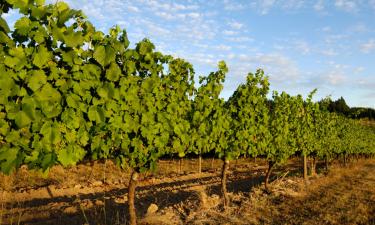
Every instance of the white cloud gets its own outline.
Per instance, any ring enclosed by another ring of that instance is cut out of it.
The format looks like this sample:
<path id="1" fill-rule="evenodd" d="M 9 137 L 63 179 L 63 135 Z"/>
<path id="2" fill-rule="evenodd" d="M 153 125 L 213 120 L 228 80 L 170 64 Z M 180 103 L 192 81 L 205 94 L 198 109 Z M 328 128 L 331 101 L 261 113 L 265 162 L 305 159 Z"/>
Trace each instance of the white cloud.
<path id="1" fill-rule="evenodd" d="M 158 12 L 156 11 L 162 10 L 172 12 L 183 11 L 192 10 L 196 10 L 200 7 L 198 5 L 194 4 L 190 4 L 172 3 L 166 3 L 162 1 L 156 0 L 138 0 L 139 4 L 146 6 L 152 10 L 150 11 Z"/>
<path id="2" fill-rule="evenodd" d="M 334 44 L 339 42 L 343 40 L 348 38 L 348 35 L 340 33 L 341 34 L 330 34 L 326 36 L 325 35 L 324 41 L 328 44 Z"/>
<path id="3" fill-rule="evenodd" d="M 304 0 L 283 0 L 285 1 L 280 1 L 282 5 L 280 6 L 283 8 L 287 10 L 299 9 L 301 8 L 305 5 L 306 1 Z"/>
<path id="4" fill-rule="evenodd" d="M 306 55 L 310 53 L 311 52 L 311 48 L 307 42 L 303 41 L 297 41 L 295 44 L 297 45 L 295 46 L 297 51 L 299 51 L 301 54 Z"/>
<path id="5" fill-rule="evenodd" d="M 279 51 L 286 51 L 295 53 L 303 55 L 307 55 L 313 52 L 313 46 L 308 42 L 306 40 L 294 38 L 277 38 L 275 43 L 274 43 L 272 47 L 276 50 Z"/>
<path id="6" fill-rule="evenodd" d="M 365 53 L 370 53 L 374 51 L 375 51 L 375 39 L 371 39 L 369 40 L 365 43 L 363 43 L 360 47 L 362 52 Z"/>
<path id="7" fill-rule="evenodd" d="M 196 64 L 205 66 L 209 66 L 213 68 L 215 68 L 217 64 L 217 59 L 212 54 L 200 53 L 193 53 L 189 54 L 185 54 L 182 56 L 188 60 L 194 64 L 192 65 L 196 65 Z"/>
<path id="8" fill-rule="evenodd" d="M 350 0 L 335 0 L 335 7 L 339 9 L 347 12 L 354 13 L 358 11 L 358 6 L 356 1 Z"/>
<path id="9" fill-rule="evenodd" d="M 323 11 L 325 9 L 324 0 L 318 0 L 314 5 L 314 7 L 313 5 L 314 10 L 319 11 Z"/>
<path id="10" fill-rule="evenodd" d="M 155 12 L 156 15 L 166 20 L 171 20 L 176 18 L 177 17 L 172 15 L 172 14 L 165 12 Z"/>
<path id="11" fill-rule="evenodd" d="M 365 71 L 365 68 L 361 66 L 357 66 L 355 67 L 351 65 L 347 64 L 336 63 L 335 61 L 331 61 L 327 63 L 328 67 L 325 72 L 321 72 L 320 78 L 319 82 L 324 85 L 343 86 L 352 88 L 361 86 L 362 90 L 372 90 L 375 85 L 375 79 L 371 76 L 364 76 L 363 72 Z"/>
<path id="12" fill-rule="evenodd" d="M 188 39 L 189 40 L 199 41 L 206 40 L 211 40 L 216 37 L 217 33 L 219 32 L 216 27 L 206 21 L 201 20 L 195 23 L 192 20 L 191 23 L 184 23 L 177 26 L 175 32 L 174 31 L 175 37 L 176 39 L 183 38 L 184 40 Z"/>
<path id="13" fill-rule="evenodd" d="M 230 46 L 221 44 L 221 45 L 216 46 L 215 49 L 222 51 L 229 51 L 233 48 Z"/>
<path id="14" fill-rule="evenodd" d="M 224 29 L 223 34 L 230 36 L 238 34 L 238 32 L 237 31 L 229 30 L 225 30 Z"/>
<path id="15" fill-rule="evenodd" d="M 172 10 L 176 11 L 181 10 L 197 10 L 199 8 L 198 5 L 191 4 L 187 5 L 180 4 L 176 3 L 174 3 L 172 9 Z"/>
<path id="16" fill-rule="evenodd" d="M 139 8 L 135 6 L 132 5 L 128 5 L 127 8 L 129 11 L 137 13 L 140 12 Z"/>
<path id="17" fill-rule="evenodd" d="M 171 30 L 170 32 L 169 30 L 162 27 L 158 26 L 154 24 L 150 24 L 148 27 L 149 31 L 155 35 L 158 36 L 158 35 L 163 36 L 167 36 L 171 34 Z"/>
<path id="18" fill-rule="evenodd" d="M 375 9 L 375 0 L 255 0 L 250 2 L 248 6 L 262 15 L 266 15 L 272 10 L 282 10 L 287 13 L 293 12 L 297 12 L 302 9 L 308 8 L 313 10 L 320 14 L 327 15 L 332 7 L 344 12 L 353 13 L 357 13 L 365 7 L 370 7 Z M 242 6 L 241 9 L 247 8 L 246 6 Z M 226 4 L 230 6 L 230 3 Z"/>
<path id="19" fill-rule="evenodd" d="M 238 2 L 236 2 L 229 0 L 225 0 L 223 1 L 224 7 L 224 9 L 230 11 L 237 11 L 246 9 L 247 7 L 246 5 Z"/>
<path id="20" fill-rule="evenodd" d="M 254 39 L 246 36 L 235 36 L 231 37 L 226 37 L 225 39 L 229 41 L 241 43 L 242 42 L 250 42 L 254 41 Z"/>
<path id="21" fill-rule="evenodd" d="M 360 66 L 361 67 L 357 67 L 354 69 L 354 73 L 356 74 L 359 74 L 363 72 L 365 69 L 364 67 Z"/>
<path id="22" fill-rule="evenodd" d="M 158 11 L 154 14 L 166 20 L 184 20 L 188 18 L 191 19 L 197 19 L 201 18 L 201 14 L 196 12 L 184 13 L 171 13 L 163 11 Z"/>
<path id="23" fill-rule="evenodd" d="M 231 53 L 228 55 L 227 54 L 227 58 L 230 59 L 230 60 L 235 58 L 237 56 L 235 54 Z"/>
<path id="24" fill-rule="evenodd" d="M 323 32 L 329 32 L 333 29 L 329 26 L 326 26 L 321 29 Z"/>
<path id="25" fill-rule="evenodd" d="M 268 14 L 270 10 L 275 8 L 278 9 L 282 9 L 286 11 L 286 12 L 290 12 L 292 10 L 296 10 L 301 8 L 305 6 L 308 1 L 304 0 L 256 0 L 251 3 L 250 6 L 257 11 L 262 15 L 264 15 Z"/>
<path id="26" fill-rule="evenodd" d="M 337 56 L 338 54 L 335 50 L 331 48 L 326 48 L 328 49 L 324 49 L 320 51 L 320 53 L 326 56 L 332 56 L 330 57 L 334 56 Z"/>
<path id="27" fill-rule="evenodd" d="M 187 16 L 191 18 L 196 19 L 200 18 L 200 14 L 195 12 L 190 13 L 186 14 Z"/>
<path id="28" fill-rule="evenodd" d="M 264 15 L 268 14 L 269 10 L 276 4 L 276 0 L 265 0 L 261 1 L 258 1 L 257 5 L 255 6 L 259 8 L 261 14 Z"/>
<path id="29" fill-rule="evenodd" d="M 334 86 L 342 84 L 346 81 L 347 78 L 346 77 L 340 70 L 340 72 L 335 70 L 331 71 L 329 71 L 326 75 L 325 79 L 327 80 L 330 85 L 334 85 Z"/>
<path id="30" fill-rule="evenodd" d="M 228 25 L 233 29 L 241 29 L 244 25 L 244 24 L 234 21 L 230 21 L 232 22 L 228 22 Z"/>
<path id="31" fill-rule="evenodd" d="M 351 82 L 349 82 L 349 78 L 347 75 L 348 67 L 345 65 L 336 64 L 335 62 L 329 62 L 329 67 L 320 71 L 315 72 L 315 73 L 310 75 L 307 79 L 307 85 L 320 89 L 325 88 L 332 89 L 336 89 L 338 85 L 339 86 L 344 86 Z"/>
<path id="32" fill-rule="evenodd" d="M 296 62 L 285 56 L 280 54 L 273 54 L 275 53 L 267 54 L 259 53 L 254 56 L 242 54 L 238 55 L 237 59 L 243 64 L 248 64 L 254 67 L 259 67 L 264 69 L 267 74 L 270 74 L 270 79 L 277 82 L 282 82 L 286 83 L 295 82 L 299 78 L 301 74 L 297 66 Z"/>

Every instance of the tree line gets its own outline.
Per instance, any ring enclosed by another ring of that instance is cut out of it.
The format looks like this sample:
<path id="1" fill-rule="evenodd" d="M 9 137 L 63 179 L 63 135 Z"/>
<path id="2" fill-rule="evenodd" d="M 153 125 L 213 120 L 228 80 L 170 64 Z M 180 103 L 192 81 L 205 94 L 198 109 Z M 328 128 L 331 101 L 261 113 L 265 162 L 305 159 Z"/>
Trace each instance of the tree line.
<path id="1" fill-rule="evenodd" d="M 188 61 L 155 51 L 155 46 L 146 38 L 131 48 L 125 31 L 116 26 L 110 29 L 107 34 L 97 30 L 81 11 L 72 9 L 64 2 L 46 5 L 43 0 L 8 0 L 0 2 L 0 170 L 4 173 L 10 173 L 25 164 L 31 169 L 47 171 L 54 165 L 70 166 L 85 160 L 112 159 L 120 168 L 132 170 L 128 188 L 130 224 L 136 224 L 134 197 L 139 173 L 155 170 L 159 157 L 168 156 L 184 157 L 188 154 L 200 155 L 210 153 L 223 160 L 222 177 L 223 203 L 225 207 L 231 204 L 226 192 L 227 172 L 231 161 L 243 156 L 262 157 L 267 159 L 269 167 L 265 179 L 266 189 L 273 166 L 285 163 L 292 156 L 304 157 L 304 175 L 307 179 L 307 156 L 313 159 L 311 168 L 315 168 L 316 161 L 320 159 L 328 161 L 338 157 L 371 156 L 375 154 L 375 133 L 373 127 L 363 126 L 357 121 L 329 111 L 331 99 L 324 99 L 319 102 L 311 101 L 316 89 L 305 99 L 300 95 L 292 96 L 284 92 L 272 92 L 272 99 L 266 98 L 270 91 L 268 78 L 261 69 L 247 75 L 245 82 L 239 86 L 227 101 L 220 96 L 228 69 L 224 61 L 218 62 L 218 70 L 200 78 L 197 86 L 194 80 L 195 74 L 193 66 Z M 19 10 L 21 16 L 11 30 L 3 16 L 10 9 Z"/>
<path id="2" fill-rule="evenodd" d="M 341 97 L 334 101 L 329 99 L 328 105 L 328 109 L 330 112 L 334 112 L 340 114 L 341 114 L 349 118 L 360 119 L 364 119 L 375 120 L 375 109 L 371 108 L 361 107 L 349 107 L 346 103 L 345 98 Z"/>

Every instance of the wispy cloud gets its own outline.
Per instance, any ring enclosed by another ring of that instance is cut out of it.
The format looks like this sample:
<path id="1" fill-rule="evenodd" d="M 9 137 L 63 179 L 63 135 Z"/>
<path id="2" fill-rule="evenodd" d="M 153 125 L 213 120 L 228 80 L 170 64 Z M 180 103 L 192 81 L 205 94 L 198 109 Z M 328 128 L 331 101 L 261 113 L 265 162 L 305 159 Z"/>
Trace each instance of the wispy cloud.
<path id="1" fill-rule="evenodd" d="M 288 12 L 299 9 L 305 6 L 306 6 L 307 1 L 303 0 L 282 0 L 284 1 L 276 0 L 256 0 L 258 1 L 254 1 L 250 4 L 251 8 L 255 9 L 257 11 L 262 15 L 266 15 L 267 14 L 273 9 L 281 9 L 287 12 Z"/>
<path id="2" fill-rule="evenodd" d="M 297 65 L 294 61 L 287 57 L 283 55 L 274 53 L 267 54 L 259 53 L 254 56 L 249 55 L 245 54 L 241 54 L 237 56 L 237 59 L 244 64 L 252 65 L 253 67 L 257 67 L 264 68 L 270 75 L 271 80 L 277 81 L 290 82 L 296 81 L 300 75 L 300 72 Z"/>
<path id="3" fill-rule="evenodd" d="M 332 56 L 336 56 L 339 54 L 332 48 L 325 48 L 327 49 L 323 49 L 319 52 L 323 55 L 326 56 L 334 57 Z"/>
<path id="4" fill-rule="evenodd" d="M 329 84 L 330 85 L 335 85 L 333 86 L 339 85 L 344 83 L 347 79 L 346 75 L 343 72 L 334 70 L 332 71 L 330 71 L 326 74 L 325 79 Z"/>
<path id="5" fill-rule="evenodd" d="M 234 35 L 236 35 L 240 32 L 237 31 L 229 30 L 225 30 L 224 29 L 223 34 L 231 36 Z"/>
<path id="6" fill-rule="evenodd" d="M 314 10 L 321 12 L 322 11 L 325 9 L 325 5 L 324 0 L 318 0 L 313 6 Z"/>
<path id="7" fill-rule="evenodd" d="M 230 46 L 221 44 L 217 46 L 214 48 L 220 51 L 229 51 L 233 48 Z"/>
<path id="8" fill-rule="evenodd" d="M 240 29 L 244 27 L 244 24 L 240 23 L 236 21 L 230 21 L 232 22 L 228 22 L 229 27 L 233 29 Z"/>
<path id="9" fill-rule="evenodd" d="M 363 33 L 370 32 L 371 30 L 366 24 L 362 23 L 358 23 L 354 25 L 349 28 L 349 32 L 354 34 L 355 35 L 359 33 Z"/>
<path id="10" fill-rule="evenodd" d="M 307 4 L 307 1 L 303 0 L 285 0 L 280 2 L 283 2 L 281 3 L 281 7 L 287 10 L 294 9 L 299 9 L 303 7 Z"/>
<path id="11" fill-rule="evenodd" d="M 347 12 L 354 13 L 358 11 L 358 6 L 356 1 L 350 0 L 335 0 L 335 4 L 334 4 L 338 9 L 343 10 Z"/>
<path id="12" fill-rule="evenodd" d="M 243 3 L 236 2 L 229 0 L 224 0 L 223 2 L 224 8 L 225 10 L 230 11 L 234 11 L 243 10 L 247 8 L 247 5 Z"/>
<path id="13" fill-rule="evenodd" d="M 298 50 L 301 54 L 306 55 L 310 53 L 311 52 L 311 48 L 309 44 L 305 41 L 297 41 L 295 47 L 296 45 L 297 52 Z"/>
<path id="14" fill-rule="evenodd" d="M 332 61 L 326 63 L 328 67 L 317 72 L 315 76 L 311 76 L 311 83 L 319 87 L 325 86 L 334 87 L 349 87 L 354 88 L 361 87 L 363 92 L 364 91 L 372 90 L 375 85 L 375 80 L 373 76 L 356 76 L 354 75 L 362 74 L 365 70 L 365 68 L 361 66 L 357 67 L 352 66 L 348 64 L 343 64 Z"/>
<path id="15" fill-rule="evenodd" d="M 371 39 L 369 40 L 365 43 L 363 43 L 360 47 L 361 51 L 364 53 L 370 53 L 374 51 L 375 51 L 375 39 Z"/>
<path id="16" fill-rule="evenodd" d="M 262 1 L 258 2 L 259 3 L 254 5 L 254 6 L 259 8 L 261 14 L 263 15 L 267 14 L 272 7 L 276 4 L 276 0 L 266 0 Z"/>
<path id="17" fill-rule="evenodd" d="M 245 42 L 253 42 L 254 40 L 253 38 L 246 36 L 234 36 L 230 37 L 226 37 L 225 39 L 232 42 L 242 43 Z"/>
<path id="18" fill-rule="evenodd" d="M 303 39 L 297 38 L 277 38 L 276 42 L 273 46 L 274 49 L 278 51 L 284 52 L 286 51 L 290 52 L 292 51 L 299 55 L 308 55 L 312 53 L 313 51 L 313 46 L 307 41 Z"/>

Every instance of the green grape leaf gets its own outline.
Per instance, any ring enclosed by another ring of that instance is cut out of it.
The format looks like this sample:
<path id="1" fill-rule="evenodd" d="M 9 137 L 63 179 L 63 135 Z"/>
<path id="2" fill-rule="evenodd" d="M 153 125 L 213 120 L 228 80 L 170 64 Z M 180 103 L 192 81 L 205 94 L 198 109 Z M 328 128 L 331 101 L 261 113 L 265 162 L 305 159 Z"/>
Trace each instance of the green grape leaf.
<path id="1" fill-rule="evenodd" d="M 75 47 L 80 46 L 82 45 L 84 41 L 84 37 L 82 36 L 82 32 L 78 32 L 70 31 L 71 32 L 64 33 L 64 41 L 67 47 Z"/>
<path id="2" fill-rule="evenodd" d="M 88 113 L 88 117 L 90 121 L 97 121 L 95 122 L 100 123 L 105 122 L 105 118 L 103 109 L 99 107 L 93 106 L 89 108 Z"/>
<path id="3" fill-rule="evenodd" d="M 59 91 L 52 87 L 52 85 L 48 83 L 46 83 L 41 89 L 35 92 L 35 94 L 38 100 L 43 101 L 55 102 L 59 102 L 61 99 L 61 95 Z"/>
<path id="4" fill-rule="evenodd" d="M 28 126 L 32 121 L 32 120 L 24 111 L 20 111 L 16 114 L 15 121 L 15 122 L 18 128 L 22 128 Z"/>
<path id="5" fill-rule="evenodd" d="M 10 148 L 6 146 L 2 146 L 0 149 L 0 171 L 6 174 L 10 174 L 14 169 L 16 169 L 18 162 L 17 158 L 19 151 L 19 149 L 17 148 Z"/>
<path id="6" fill-rule="evenodd" d="M 109 46 L 104 46 L 100 45 L 100 46 L 95 47 L 95 50 L 93 56 L 96 61 L 103 67 L 107 66 L 108 65 L 115 60 L 115 52 L 113 48 Z"/>
<path id="7" fill-rule="evenodd" d="M 42 157 L 40 158 L 42 158 L 41 167 L 43 171 L 48 171 L 48 169 L 54 165 L 56 160 L 56 158 L 54 154 L 53 153 L 49 153 L 47 154 Z"/>
<path id="8" fill-rule="evenodd" d="M 47 77 L 44 72 L 43 70 L 37 70 L 33 71 L 32 75 L 29 80 L 28 83 L 28 87 L 35 92 L 37 90 L 43 86 L 43 85 L 47 83 Z"/>
<path id="9" fill-rule="evenodd" d="M 111 81 L 118 81 L 120 79 L 121 71 L 118 65 L 116 64 L 118 63 L 113 62 L 109 65 L 111 66 L 106 70 L 106 78 Z"/>
<path id="10" fill-rule="evenodd" d="M 7 135 L 10 129 L 10 127 L 8 123 L 4 120 L 0 119 L 0 135 L 5 136 Z"/>
<path id="11" fill-rule="evenodd" d="M 2 31 L 0 31 L 0 43 L 6 44 L 10 46 L 14 46 L 15 45 L 13 41 L 7 34 Z"/>
<path id="12" fill-rule="evenodd" d="M 16 30 L 16 32 L 24 36 L 27 36 L 29 34 L 31 27 L 31 22 L 29 18 L 27 17 L 23 17 L 16 21 L 16 22 L 14 26 Z"/>
<path id="13" fill-rule="evenodd" d="M 34 163 L 38 161 L 39 157 L 39 151 L 37 150 L 33 150 L 35 151 L 32 151 L 30 155 L 26 155 L 25 158 L 25 163 Z"/>
<path id="14" fill-rule="evenodd" d="M 33 7 L 31 12 L 31 16 L 40 20 L 46 15 L 47 11 L 46 7 Z M 40 6 L 44 4 L 45 3 L 38 3 L 38 1 L 36 1 L 36 4 Z M 39 2 L 44 2 L 40 0 L 39 0 Z"/>
<path id="15" fill-rule="evenodd" d="M 78 103 L 80 99 L 78 98 L 80 97 L 74 94 L 71 94 L 66 97 L 66 101 L 68 106 L 73 108 L 77 108 L 79 107 Z"/>
<path id="16" fill-rule="evenodd" d="M 10 31 L 9 27 L 6 21 L 6 20 L 1 17 L 0 18 L 0 27 L 5 33 L 9 33 Z"/>
<path id="17" fill-rule="evenodd" d="M 12 4 L 13 8 L 20 8 L 27 7 L 29 3 L 29 0 L 7 0 L 8 3 Z"/>
<path id="18" fill-rule="evenodd" d="M 60 13 L 66 10 L 69 10 L 69 5 L 67 3 L 63 2 L 57 2 L 56 4 L 56 8 L 59 13 Z"/>
<path id="19" fill-rule="evenodd" d="M 41 103 L 41 107 L 42 111 L 47 118 L 52 118 L 56 117 L 61 114 L 62 108 L 61 103 L 57 102 L 46 101 Z"/>
<path id="20" fill-rule="evenodd" d="M 54 144 L 55 145 L 61 142 L 61 134 L 60 129 L 52 124 L 52 122 L 47 122 L 41 127 L 40 132 L 44 137 L 43 141 L 44 140 L 48 143 Z"/>
<path id="21" fill-rule="evenodd" d="M 67 146 L 59 151 L 58 150 L 57 157 L 59 162 L 65 167 L 70 165 L 74 165 L 78 162 L 83 159 L 86 153 L 84 149 L 76 145 L 69 145 Z"/>
<path id="22" fill-rule="evenodd" d="M 51 59 L 51 54 L 47 49 L 45 46 L 39 46 L 36 54 L 34 54 L 33 64 L 39 68 L 44 68 L 49 60 Z"/>

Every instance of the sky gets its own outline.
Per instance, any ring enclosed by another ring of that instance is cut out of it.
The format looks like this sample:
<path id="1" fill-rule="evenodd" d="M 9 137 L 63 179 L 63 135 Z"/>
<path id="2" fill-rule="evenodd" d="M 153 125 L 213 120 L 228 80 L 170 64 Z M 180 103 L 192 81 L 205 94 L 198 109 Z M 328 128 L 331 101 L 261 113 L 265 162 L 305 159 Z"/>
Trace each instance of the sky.
<path id="1" fill-rule="evenodd" d="M 173 1 L 148 0 L 65 0 L 72 8 L 81 9 L 95 26 L 106 33 L 111 26 L 117 25 L 126 30 L 133 46 L 144 38 L 149 38 L 155 45 L 158 51 L 185 59 L 193 64 L 196 72 L 196 78 L 217 70 L 217 63 L 223 59 L 229 67 L 222 96 L 227 99 L 244 80 L 249 72 L 254 73 L 258 67 L 263 69 L 271 81 L 271 90 L 284 91 L 292 95 L 299 94 L 305 96 L 316 87 L 318 90 L 315 101 L 330 95 L 333 100 L 343 96 L 349 106 L 375 107 L 375 0 L 255 0 L 251 1 L 209 0 L 179 0 Z M 6 19 L 11 22 L 16 17 L 13 11 Z M 57 0 L 47 0 L 47 3 L 53 3 Z"/>

